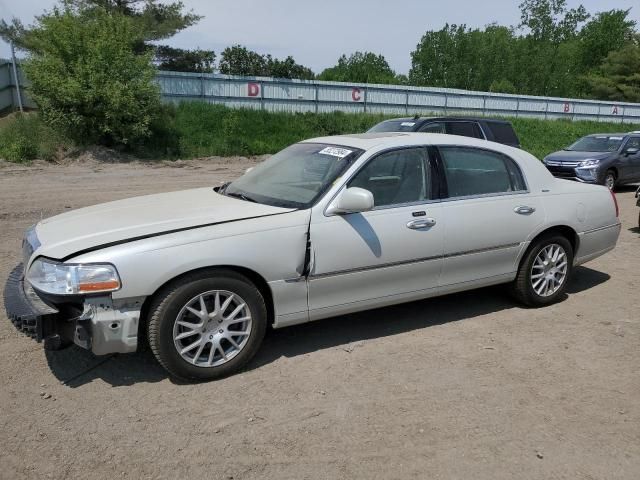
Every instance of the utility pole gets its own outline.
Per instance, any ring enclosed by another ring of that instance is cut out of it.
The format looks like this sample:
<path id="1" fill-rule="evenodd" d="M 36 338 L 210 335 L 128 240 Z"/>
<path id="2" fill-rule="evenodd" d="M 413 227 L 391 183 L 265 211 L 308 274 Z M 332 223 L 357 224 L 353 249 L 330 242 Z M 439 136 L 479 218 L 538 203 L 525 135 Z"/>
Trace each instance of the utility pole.
<path id="1" fill-rule="evenodd" d="M 23 107 L 21 95 L 20 84 L 18 76 L 17 68 L 17 64 L 15 55 L 15 51 L 13 42 L 10 42 L 10 44 L 12 59 L 13 73 L 15 84 L 18 104 L 20 112 L 23 112 Z"/>

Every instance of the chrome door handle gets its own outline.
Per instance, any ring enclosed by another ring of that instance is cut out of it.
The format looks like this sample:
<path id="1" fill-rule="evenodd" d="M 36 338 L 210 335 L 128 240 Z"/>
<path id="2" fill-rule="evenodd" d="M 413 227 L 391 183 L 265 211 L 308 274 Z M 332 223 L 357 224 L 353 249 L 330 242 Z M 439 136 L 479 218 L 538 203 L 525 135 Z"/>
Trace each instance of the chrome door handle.
<path id="1" fill-rule="evenodd" d="M 411 229 L 419 229 L 432 227 L 436 224 L 436 220 L 432 218 L 424 218 L 426 219 L 415 220 L 408 222 L 406 226 Z"/>
<path id="2" fill-rule="evenodd" d="M 523 215 L 528 215 L 533 213 L 537 210 L 533 207 L 525 206 L 519 206 L 514 209 L 515 213 Z"/>

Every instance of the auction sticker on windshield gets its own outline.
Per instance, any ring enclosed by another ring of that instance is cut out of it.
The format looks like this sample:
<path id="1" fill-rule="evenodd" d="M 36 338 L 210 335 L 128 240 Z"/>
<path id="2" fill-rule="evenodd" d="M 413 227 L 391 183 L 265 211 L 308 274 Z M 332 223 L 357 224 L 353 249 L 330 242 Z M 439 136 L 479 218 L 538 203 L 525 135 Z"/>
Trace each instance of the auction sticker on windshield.
<path id="1" fill-rule="evenodd" d="M 406 127 L 413 127 L 415 124 L 415 122 L 403 122 L 402 121 L 401 126 Z"/>
<path id="2" fill-rule="evenodd" d="M 317 153 L 321 154 L 334 156 L 339 158 L 343 158 L 347 156 L 353 152 L 353 151 L 348 149 L 336 147 L 326 147 Z"/>

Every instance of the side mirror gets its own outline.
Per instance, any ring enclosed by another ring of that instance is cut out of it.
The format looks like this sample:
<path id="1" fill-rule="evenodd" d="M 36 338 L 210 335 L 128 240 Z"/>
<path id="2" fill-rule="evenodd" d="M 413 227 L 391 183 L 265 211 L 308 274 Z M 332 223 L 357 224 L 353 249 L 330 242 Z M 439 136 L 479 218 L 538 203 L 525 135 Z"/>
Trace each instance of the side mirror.
<path id="1" fill-rule="evenodd" d="M 336 215 L 363 212 L 372 210 L 374 206 L 374 198 L 372 193 L 365 189 L 357 187 L 351 187 L 343 190 L 330 204 L 326 211 L 327 215 Z"/>
<path id="2" fill-rule="evenodd" d="M 638 148 L 632 147 L 628 147 L 630 148 L 626 148 L 624 153 L 627 155 L 633 155 L 637 154 L 640 150 Z"/>

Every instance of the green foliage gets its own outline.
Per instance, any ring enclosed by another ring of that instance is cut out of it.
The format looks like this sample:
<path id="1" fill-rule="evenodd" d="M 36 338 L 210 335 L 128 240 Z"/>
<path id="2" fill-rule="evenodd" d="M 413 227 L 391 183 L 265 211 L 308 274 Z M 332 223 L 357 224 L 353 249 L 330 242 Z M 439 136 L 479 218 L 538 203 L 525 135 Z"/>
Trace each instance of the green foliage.
<path id="1" fill-rule="evenodd" d="M 17 114 L 4 120 L 0 126 L 0 158 L 13 162 L 25 162 L 36 159 L 50 160 L 54 158 L 58 149 L 62 147 L 68 147 L 71 143 L 66 141 L 52 129 L 43 123 L 37 114 Z"/>
<path id="2" fill-rule="evenodd" d="M 508 80 L 504 79 L 499 80 L 494 80 L 489 87 L 489 91 L 498 93 L 515 94 L 517 93 L 515 86 Z"/>
<path id="3" fill-rule="evenodd" d="M 627 46 L 617 51 L 614 51 L 609 54 L 600 68 L 595 72 L 590 75 L 587 79 L 591 95 L 596 98 L 617 101 L 640 102 L 640 46 L 636 43 L 629 43 Z"/>
<path id="4" fill-rule="evenodd" d="M 293 143 L 313 137 L 351 133 L 361 133 L 380 121 L 391 117 L 377 114 L 350 114 L 339 112 L 317 114 L 309 113 L 285 113 L 243 109 L 237 110 L 218 105 L 196 102 L 180 104 L 176 107 L 169 105 L 163 106 L 151 126 L 152 136 L 131 146 L 133 153 L 142 158 L 154 159 L 167 158 L 191 158 L 218 155 L 257 155 L 274 153 Z M 592 122 L 572 122 L 565 120 L 549 120 L 510 118 L 520 138 L 523 148 L 539 158 L 565 147 L 584 135 L 600 132 L 613 132 L 640 129 L 640 125 Z M 11 116 L 0 125 L 0 158 L 16 162 L 22 162 L 34 159 L 52 159 L 60 147 L 68 147 L 72 144 L 63 138 L 41 121 L 37 114 Z"/>
<path id="5" fill-rule="evenodd" d="M 319 80 L 361 83 L 391 84 L 396 82 L 396 75 L 389 65 L 384 56 L 375 54 L 371 52 L 361 52 L 357 51 L 349 56 L 343 55 L 338 59 L 337 65 L 326 69 L 318 76 Z"/>
<path id="6" fill-rule="evenodd" d="M 206 73 L 213 73 L 216 55 L 214 51 L 197 49 L 191 50 L 180 49 L 167 46 L 158 46 L 155 50 L 155 59 L 160 70 L 167 70 L 183 72 Z"/>
<path id="7" fill-rule="evenodd" d="M 313 72 L 308 68 L 296 63 L 294 59 L 290 56 L 283 60 L 275 59 L 270 55 L 262 55 L 256 52 L 249 50 L 245 47 L 240 45 L 234 45 L 222 51 L 219 66 L 220 72 L 224 74 L 248 76 L 270 76 L 280 78 L 312 79 L 314 76 Z"/>
<path id="8" fill-rule="evenodd" d="M 463 25 L 447 25 L 439 31 L 427 31 L 411 55 L 413 64 L 409 74 L 409 84 L 486 91 L 496 91 L 498 81 L 503 88 L 508 81 L 516 92 L 523 94 L 576 97 L 586 96 L 584 77 L 603 61 L 609 52 L 622 48 L 634 36 L 635 22 L 629 19 L 629 10 L 613 10 L 599 13 L 589 20 L 590 16 L 582 6 L 572 9 L 568 8 L 565 0 L 525 0 L 521 5 L 521 26 L 510 28 L 493 24 L 483 29 L 470 29 Z"/>
<path id="9" fill-rule="evenodd" d="M 96 9 L 122 15 L 132 19 L 137 30 L 144 41 L 154 41 L 169 38 L 181 31 L 197 23 L 202 17 L 190 11 L 185 13 L 183 2 L 179 1 L 167 3 L 156 0 L 62 0 L 62 4 L 76 10 L 85 10 Z"/>
<path id="10" fill-rule="evenodd" d="M 363 132 L 389 116 L 369 114 L 350 114 L 339 112 L 317 114 L 311 113 L 285 113 L 246 109 L 234 110 L 222 106 L 202 103 L 182 103 L 176 109 L 175 129 L 180 138 L 180 157 L 187 158 L 217 155 L 257 155 L 276 152 L 300 140 L 321 136 Z M 520 138 L 524 149 L 541 158 L 554 151 L 564 148 L 582 136 L 592 133 L 630 130 L 639 126 L 594 122 L 572 122 L 564 120 L 518 119 L 510 118 Z"/>
<path id="11" fill-rule="evenodd" d="M 151 63 L 150 54 L 137 55 L 133 49 L 141 34 L 132 20 L 118 13 L 110 13 L 102 10 L 80 11 L 54 9 L 51 13 L 39 17 L 38 22 L 30 31 L 29 40 L 33 47 L 31 56 L 24 64 L 24 70 L 30 81 L 30 94 L 39 107 L 41 116 L 45 122 L 79 144 L 94 143 L 107 145 L 130 144 L 150 135 L 150 124 L 159 106 L 159 88 L 154 81 L 155 69 Z"/>

